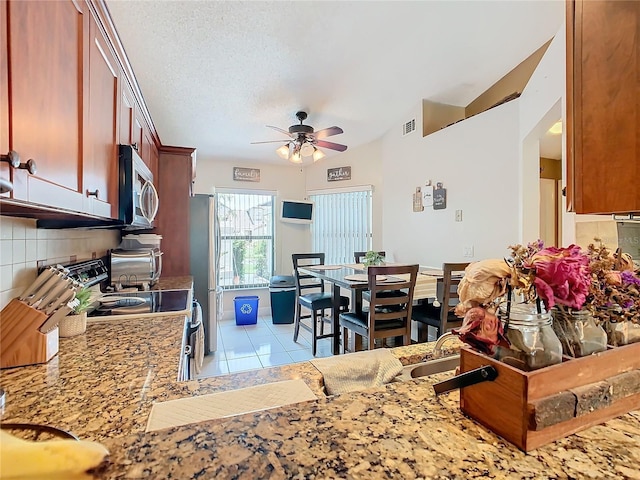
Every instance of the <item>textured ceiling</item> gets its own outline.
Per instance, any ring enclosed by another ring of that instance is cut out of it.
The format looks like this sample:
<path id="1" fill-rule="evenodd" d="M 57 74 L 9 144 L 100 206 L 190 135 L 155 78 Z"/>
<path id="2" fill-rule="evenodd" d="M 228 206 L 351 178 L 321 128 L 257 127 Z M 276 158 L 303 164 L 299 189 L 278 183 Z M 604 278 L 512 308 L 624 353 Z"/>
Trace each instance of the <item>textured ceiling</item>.
<path id="1" fill-rule="evenodd" d="M 335 125 L 342 127 L 345 133 L 326 139 L 354 147 L 371 142 L 393 127 L 398 129 L 422 99 L 465 106 L 558 32 L 564 17 L 564 0 L 444 1 L 269 1 L 167 1 L 106 0 L 163 145 L 197 147 L 199 161 L 210 159 L 244 159 L 261 162 L 285 162 L 273 153 L 278 144 L 250 145 L 252 141 L 280 140 L 286 137 L 264 125 L 274 125 L 285 129 L 296 122 L 295 111 L 302 109 L 310 114 L 306 122 L 317 130 Z"/>

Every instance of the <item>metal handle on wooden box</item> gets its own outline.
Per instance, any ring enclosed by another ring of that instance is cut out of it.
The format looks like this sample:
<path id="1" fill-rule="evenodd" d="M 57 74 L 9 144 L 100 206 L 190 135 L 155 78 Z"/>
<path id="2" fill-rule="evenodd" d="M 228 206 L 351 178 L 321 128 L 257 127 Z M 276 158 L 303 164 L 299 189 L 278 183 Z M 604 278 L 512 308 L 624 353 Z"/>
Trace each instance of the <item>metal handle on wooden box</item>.
<path id="1" fill-rule="evenodd" d="M 498 375 L 498 371 L 492 366 L 483 366 L 476 369 L 466 372 L 444 381 L 433 385 L 434 390 L 437 395 L 448 392 L 449 391 L 466 387 L 485 381 L 492 381 L 496 379 Z"/>

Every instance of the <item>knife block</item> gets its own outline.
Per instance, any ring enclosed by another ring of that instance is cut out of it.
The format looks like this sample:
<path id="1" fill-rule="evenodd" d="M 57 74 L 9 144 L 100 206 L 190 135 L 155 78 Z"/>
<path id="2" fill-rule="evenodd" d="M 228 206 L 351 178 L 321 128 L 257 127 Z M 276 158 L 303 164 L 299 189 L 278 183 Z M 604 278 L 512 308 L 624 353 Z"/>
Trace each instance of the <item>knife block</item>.
<path id="1" fill-rule="evenodd" d="M 0 312 L 0 368 L 6 368 L 44 363 L 48 362 L 58 351 L 59 345 L 58 329 L 57 327 L 45 334 L 39 331 L 40 326 L 46 321 L 47 315 L 43 312 L 34 308 L 15 298 Z"/>

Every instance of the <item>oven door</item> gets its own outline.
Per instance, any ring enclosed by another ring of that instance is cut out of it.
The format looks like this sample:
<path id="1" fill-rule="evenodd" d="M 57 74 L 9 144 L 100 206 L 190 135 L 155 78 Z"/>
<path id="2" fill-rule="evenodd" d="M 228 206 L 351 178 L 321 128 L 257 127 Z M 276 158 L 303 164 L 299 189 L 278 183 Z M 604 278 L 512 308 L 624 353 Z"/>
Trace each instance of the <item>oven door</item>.
<path id="1" fill-rule="evenodd" d="M 194 299 L 191 317 L 186 319 L 181 352 L 179 375 L 179 380 L 183 381 L 195 379 L 197 374 L 201 373 L 204 357 L 204 327 L 202 321 L 202 310 L 200 304 Z"/>
<path id="2" fill-rule="evenodd" d="M 191 320 L 189 331 L 189 344 L 191 353 L 190 354 L 192 371 L 192 375 L 199 374 L 202 369 L 204 358 L 204 326 L 202 320 L 202 308 L 198 301 L 194 299 Z"/>

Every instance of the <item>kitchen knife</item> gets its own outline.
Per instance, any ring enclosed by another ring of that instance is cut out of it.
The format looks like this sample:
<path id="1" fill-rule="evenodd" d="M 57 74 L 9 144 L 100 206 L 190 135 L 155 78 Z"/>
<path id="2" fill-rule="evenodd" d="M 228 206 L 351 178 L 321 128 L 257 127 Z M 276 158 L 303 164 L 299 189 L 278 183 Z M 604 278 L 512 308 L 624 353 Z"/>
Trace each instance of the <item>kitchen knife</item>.
<path id="1" fill-rule="evenodd" d="M 55 273 L 56 269 L 52 267 L 48 267 L 44 270 L 43 270 L 33 283 L 28 286 L 19 298 L 20 300 L 24 301 L 35 294 L 36 291 Z"/>
<path id="2" fill-rule="evenodd" d="M 49 315 L 55 312 L 59 308 L 69 302 L 75 297 L 76 289 L 71 288 L 73 289 L 67 290 L 60 296 L 58 300 L 45 307 L 45 314 Z"/>
<path id="3" fill-rule="evenodd" d="M 43 298 L 57 285 L 65 278 L 66 278 L 65 274 L 59 271 L 55 271 L 51 277 L 46 281 L 44 285 L 37 290 L 31 298 L 27 300 L 27 304 L 35 308 L 39 306 Z"/>
<path id="4" fill-rule="evenodd" d="M 57 310 L 43 323 L 39 329 L 41 333 L 46 333 L 56 327 L 61 319 L 68 315 L 73 309 L 67 305 L 65 305 Z"/>
<path id="5" fill-rule="evenodd" d="M 47 312 L 51 305 L 58 306 L 62 303 L 62 296 L 64 296 L 66 292 L 71 292 L 75 294 L 75 290 L 73 288 L 71 284 L 71 280 L 67 278 L 53 288 L 42 300 L 38 308 L 40 310 Z M 68 297 L 64 302 L 69 301 L 72 297 Z"/>

